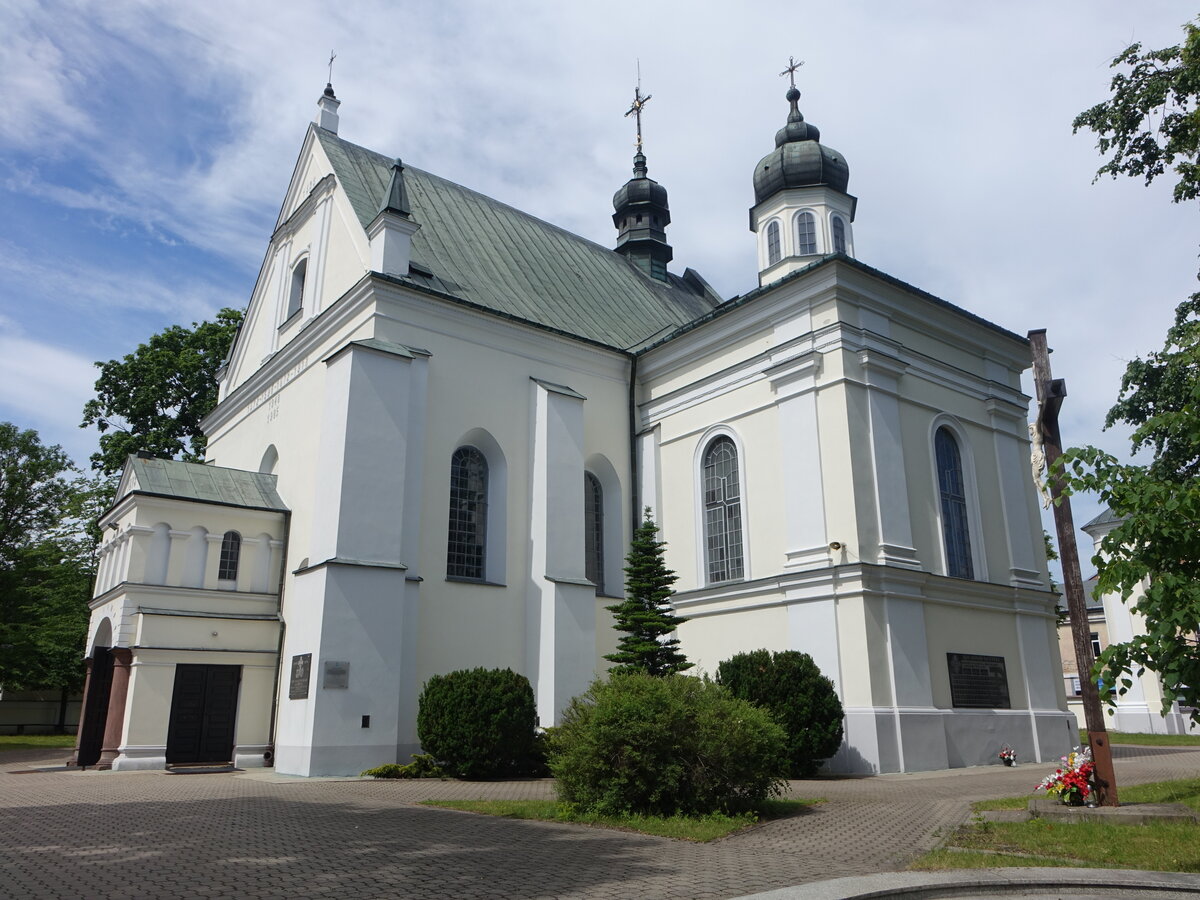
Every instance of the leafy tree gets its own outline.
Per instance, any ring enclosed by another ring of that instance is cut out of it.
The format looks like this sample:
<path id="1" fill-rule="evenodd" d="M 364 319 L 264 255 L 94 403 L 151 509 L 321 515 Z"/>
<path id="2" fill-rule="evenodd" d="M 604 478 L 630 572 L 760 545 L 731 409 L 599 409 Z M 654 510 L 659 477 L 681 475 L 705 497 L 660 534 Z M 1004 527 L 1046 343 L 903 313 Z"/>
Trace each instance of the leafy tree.
<path id="1" fill-rule="evenodd" d="M 13 423 L 0 422 L 0 570 L 14 565 L 18 551 L 46 534 L 61 519 L 71 488 L 63 475 L 75 470 L 66 454 L 59 445 L 44 446 L 35 430 L 19 430 Z"/>
<path id="2" fill-rule="evenodd" d="M 1143 177 L 1148 184 L 1171 168 L 1178 180 L 1174 186 L 1175 203 L 1200 197 L 1200 167 L 1197 163 L 1197 153 L 1200 148 L 1200 116 L 1197 111 L 1197 101 L 1200 96 L 1200 28 L 1190 22 L 1184 25 L 1185 39 L 1180 45 L 1144 52 L 1140 43 L 1132 44 L 1112 61 L 1111 67 L 1121 69 L 1111 80 L 1112 97 L 1078 115 L 1072 125 L 1076 132 L 1086 127 L 1097 134 L 1100 154 L 1112 154 L 1096 175 Z"/>
<path id="3" fill-rule="evenodd" d="M 836 753 L 843 741 L 843 709 L 831 680 L 823 675 L 810 655 L 794 650 L 775 653 L 761 649 L 738 654 L 718 665 L 716 680 L 735 696 L 756 704 L 768 710 L 785 731 L 789 778 L 804 778 L 815 774 L 821 762 Z"/>
<path id="4" fill-rule="evenodd" d="M 664 556 L 665 542 L 657 540 L 659 530 L 651 517 L 651 511 L 647 506 L 643 523 L 635 532 L 626 561 L 626 598 L 623 602 L 606 607 L 615 617 L 614 629 L 626 633 L 619 639 L 617 652 L 604 656 L 608 660 L 618 664 L 609 670 L 615 672 L 644 672 L 653 676 L 664 676 L 682 671 L 693 666 L 678 648 L 679 639 L 667 637 L 686 620 L 674 615 L 670 605 L 671 587 L 678 577 L 666 566 Z"/>
<path id="5" fill-rule="evenodd" d="M 1119 592 L 1145 620 L 1147 632 L 1105 649 L 1093 674 L 1123 693 L 1133 684 L 1128 674 L 1156 671 L 1164 688 L 1163 713 L 1176 701 L 1193 708 L 1192 720 L 1200 722 L 1200 542 L 1200 299 L 1198 292 L 1178 306 L 1162 350 L 1128 364 L 1117 401 L 1106 417 L 1105 428 L 1121 422 L 1133 426 L 1132 450 L 1150 450 L 1154 457 L 1146 464 L 1123 463 L 1093 446 L 1069 450 L 1059 461 L 1070 491 L 1095 491 L 1121 521 L 1102 541 L 1096 563 L 1099 593 Z M 1188 22 L 1182 44 L 1144 53 L 1140 44 L 1132 45 L 1113 60 L 1112 97 L 1077 116 L 1073 126 L 1096 131 L 1101 154 L 1112 154 L 1096 174 L 1142 176 L 1148 184 L 1171 169 L 1176 179 L 1172 196 L 1176 203 L 1200 198 L 1200 27 Z"/>
<path id="6" fill-rule="evenodd" d="M 220 310 L 213 322 L 193 323 L 192 329 L 174 325 L 157 334 L 122 359 L 96 364 L 101 374 L 95 384 L 96 397 L 85 405 L 81 428 L 95 424 L 101 433 L 99 451 L 91 456 L 92 468 L 110 476 L 121 470 L 129 454 L 144 450 L 158 456 L 196 460 L 202 458 L 206 439 L 199 426 L 217 402 L 217 372 L 226 357 L 243 317 L 240 311 L 228 308 Z"/>

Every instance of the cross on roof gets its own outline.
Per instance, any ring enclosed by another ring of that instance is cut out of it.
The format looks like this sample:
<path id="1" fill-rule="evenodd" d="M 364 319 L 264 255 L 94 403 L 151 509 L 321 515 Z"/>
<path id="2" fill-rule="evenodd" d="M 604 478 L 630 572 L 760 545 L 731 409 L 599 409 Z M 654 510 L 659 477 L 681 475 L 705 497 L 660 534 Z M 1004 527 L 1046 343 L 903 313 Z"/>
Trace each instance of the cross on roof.
<path id="1" fill-rule="evenodd" d="M 328 62 L 329 74 L 328 83 L 332 83 L 332 66 L 335 59 L 336 55 L 332 49 L 331 54 Z"/>
<path id="2" fill-rule="evenodd" d="M 629 109 L 625 113 L 625 118 L 631 115 L 635 116 L 637 130 L 636 141 L 636 149 L 639 154 L 643 149 L 641 122 L 641 112 L 647 102 L 651 99 L 651 95 L 642 95 L 640 89 L 640 77 L 639 82 L 635 89 L 634 99 Z"/>
<path id="3" fill-rule="evenodd" d="M 804 60 L 796 61 L 793 56 L 789 56 L 789 61 L 788 66 L 778 75 L 782 76 L 788 76 L 790 80 L 790 87 L 795 88 L 795 71 L 804 64 Z"/>

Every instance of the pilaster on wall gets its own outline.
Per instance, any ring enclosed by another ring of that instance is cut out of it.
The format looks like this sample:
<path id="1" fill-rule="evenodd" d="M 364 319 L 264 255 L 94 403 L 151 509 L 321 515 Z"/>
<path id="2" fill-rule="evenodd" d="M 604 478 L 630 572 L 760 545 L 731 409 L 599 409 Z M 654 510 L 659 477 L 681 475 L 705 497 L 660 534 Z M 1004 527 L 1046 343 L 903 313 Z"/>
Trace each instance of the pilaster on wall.
<path id="1" fill-rule="evenodd" d="M 899 382 L 908 367 L 900 359 L 872 349 L 864 349 L 858 354 L 867 394 L 868 440 L 872 465 L 875 515 L 878 532 L 878 564 L 917 569 L 921 567 L 913 542 L 908 495 L 908 482 L 904 456 L 900 417 Z"/>
<path id="2" fill-rule="evenodd" d="M 1009 560 L 1009 583 L 1015 586 L 1046 588 L 1035 549 L 1041 545 L 1040 537 L 1033 531 L 1030 499 L 1033 495 L 1029 480 L 1029 451 L 1024 409 L 993 397 L 986 402 L 991 424 L 997 461 L 1003 525 Z"/>
<path id="3" fill-rule="evenodd" d="M 772 366 L 766 373 L 776 397 L 781 445 L 785 450 L 787 462 L 783 467 L 782 478 L 786 519 L 785 570 L 800 570 L 825 567 L 832 564 L 825 514 L 824 487 L 818 420 L 816 382 L 822 368 L 823 356 L 819 351 L 809 350 Z"/>
<path id="4" fill-rule="evenodd" d="M 535 689 L 538 716 L 542 725 L 552 725 L 569 699 L 585 690 L 594 676 L 595 659 L 579 650 L 595 646 L 595 586 L 586 579 L 584 560 L 584 503 L 583 396 L 568 387 L 532 380 L 533 426 L 531 486 L 531 590 L 527 604 L 528 670 Z"/>

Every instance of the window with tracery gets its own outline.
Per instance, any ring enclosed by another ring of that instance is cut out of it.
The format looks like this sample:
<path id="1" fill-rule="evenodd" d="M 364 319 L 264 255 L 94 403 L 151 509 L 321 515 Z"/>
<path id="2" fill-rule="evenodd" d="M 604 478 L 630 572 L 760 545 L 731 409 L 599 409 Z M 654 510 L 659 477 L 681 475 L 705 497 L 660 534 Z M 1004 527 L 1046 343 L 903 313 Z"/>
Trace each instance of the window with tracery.
<path id="1" fill-rule="evenodd" d="M 485 575 L 487 516 L 488 467 L 484 455 L 474 446 L 463 446 L 454 451 L 451 462 L 448 541 L 447 546 L 447 576 L 483 580 Z"/>
<path id="2" fill-rule="evenodd" d="M 720 435 L 710 443 L 703 456 L 702 484 L 703 488 L 705 554 L 708 582 L 719 582 L 744 578 L 744 559 L 742 529 L 742 511 L 737 451 L 732 439 Z"/>

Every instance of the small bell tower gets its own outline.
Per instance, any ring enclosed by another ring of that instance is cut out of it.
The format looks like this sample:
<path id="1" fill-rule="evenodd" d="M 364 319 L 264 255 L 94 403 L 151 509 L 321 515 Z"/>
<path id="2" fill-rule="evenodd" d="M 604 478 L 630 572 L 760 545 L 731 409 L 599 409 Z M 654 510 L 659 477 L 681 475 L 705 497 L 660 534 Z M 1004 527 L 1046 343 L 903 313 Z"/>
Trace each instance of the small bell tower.
<path id="1" fill-rule="evenodd" d="M 649 276 L 664 282 L 668 280 L 667 265 L 673 257 L 673 250 L 666 240 L 665 229 L 671 221 L 666 189 L 647 176 L 647 163 L 643 150 L 641 114 L 651 95 L 641 93 L 639 78 L 632 105 L 624 115 L 635 117 L 637 128 L 633 173 L 633 177 L 615 193 L 613 200 L 614 209 L 613 222 L 618 231 L 616 250 Z"/>

